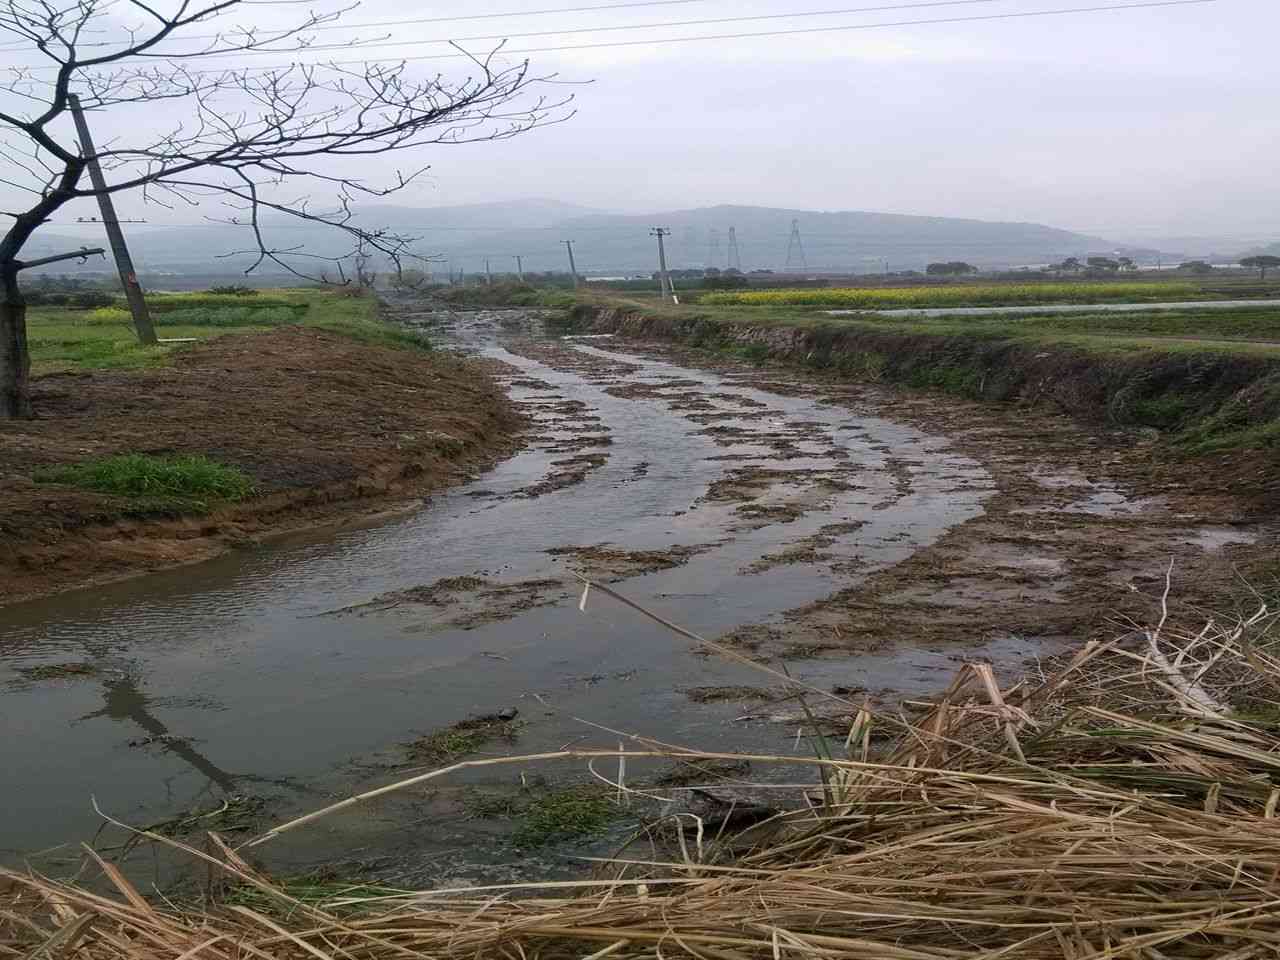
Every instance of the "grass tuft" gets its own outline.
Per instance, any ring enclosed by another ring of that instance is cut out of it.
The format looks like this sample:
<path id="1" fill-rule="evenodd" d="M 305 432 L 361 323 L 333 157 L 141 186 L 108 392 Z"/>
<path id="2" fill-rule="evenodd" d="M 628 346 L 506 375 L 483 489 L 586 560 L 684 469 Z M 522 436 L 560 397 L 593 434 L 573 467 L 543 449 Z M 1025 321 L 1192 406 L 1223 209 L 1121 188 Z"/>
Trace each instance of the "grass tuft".
<path id="1" fill-rule="evenodd" d="M 103 493 L 145 500 L 170 500 L 204 502 L 213 500 L 232 502 L 243 500 L 254 492 L 253 480 L 238 469 L 217 462 L 203 456 L 158 457 L 142 454 L 124 454 L 74 464 L 37 470 L 33 475 L 35 482 L 73 485 Z"/>
<path id="2" fill-rule="evenodd" d="M 618 807 L 597 788 L 574 788 L 551 793 L 537 799 L 521 814 L 520 823 L 512 838 L 517 845 L 527 847 L 542 846 L 552 842 L 586 837 L 599 833 L 618 815 Z"/>
<path id="3" fill-rule="evenodd" d="M 496 740 L 512 743 L 524 724 L 513 716 L 492 714 L 468 719 L 425 735 L 405 745 L 408 753 L 414 762 L 444 763 L 475 752 L 483 746 Z"/>
<path id="4" fill-rule="evenodd" d="M 619 816 L 619 808 L 605 791 L 595 786 L 578 785 L 542 793 L 499 794 L 477 793 L 472 795 L 468 803 L 473 815 L 483 818 L 513 820 L 516 825 L 510 840 L 518 847 L 535 848 L 561 841 L 579 839 L 597 835 Z"/>

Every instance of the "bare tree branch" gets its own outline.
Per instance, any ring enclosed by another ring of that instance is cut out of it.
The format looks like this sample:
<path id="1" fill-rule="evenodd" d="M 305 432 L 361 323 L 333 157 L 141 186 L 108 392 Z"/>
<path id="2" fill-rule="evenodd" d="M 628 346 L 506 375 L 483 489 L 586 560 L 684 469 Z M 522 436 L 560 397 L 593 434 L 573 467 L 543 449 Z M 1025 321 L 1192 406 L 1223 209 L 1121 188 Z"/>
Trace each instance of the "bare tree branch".
<path id="1" fill-rule="evenodd" d="M 499 47 L 482 58 L 467 53 L 468 75 L 413 77 L 405 64 L 336 62 L 271 68 L 243 67 L 236 53 L 305 51 L 315 45 L 311 29 L 332 27 L 349 8 L 305 15 L 293 26 L 270 30 L 242 23 L 218 30 L 218 21 L 253 0 L 0 0 L 0 31 L 47 66 L 32 66 L 19 58 L 0 85 L 0 158 L 5 164 L 4 184 L 29 194 L 30 207 L 16 212 L 0 240 L 0 343 L 24 352 L 18 272 L 41 261 L 20 261 L 22 248 L 51 215 L 71 201 L 138 190 L 145 202 L 164 206 L 217 204 L 221 211 L 205 219 L 245 227 L 253 271 L 268 262 L 299 275 L 326 280 L 332 266 L 345 282 L 344 259 L 356 261 L 358 279 L 367 275 L 370 255 L 382 255 L 398 270 L 405 259 L 427 259 L 411 251 L 413 236 L 363 225 L 355 216 L 355 199 L 385 198 L 409 186 L 429 168 L 420 162 L 381 181 L 351 171 L 352 161 L 435 146 L 501 140 L 572 116 L 569 97 L 539 95 L 554 78 L 532 76 L 528 63 L 498 65 Z M 95 150 L 108 182 L 100 189 L 82 179 L 89 159 L 69 133 L 70 93 L 75 92 L 93 119 L 109 114 L 111 134 Z M 349 241 L 350 248 L 338 255 L 272 243 L 269 232 L 276 217 L 332 227 Z M 25 359 L 0 349 L 0 418 L 23 406 L 11 388 Z M 204 26 L 194 45 L 176 46 L 196 23 Z M 333 202 L 314 206 L 308 192 L 318 188 L 330 194 Z M 155 116 L 181 118 L 155 134 Z M 358 51 L 368 40 L 351 40 L 349 49 Z"/>

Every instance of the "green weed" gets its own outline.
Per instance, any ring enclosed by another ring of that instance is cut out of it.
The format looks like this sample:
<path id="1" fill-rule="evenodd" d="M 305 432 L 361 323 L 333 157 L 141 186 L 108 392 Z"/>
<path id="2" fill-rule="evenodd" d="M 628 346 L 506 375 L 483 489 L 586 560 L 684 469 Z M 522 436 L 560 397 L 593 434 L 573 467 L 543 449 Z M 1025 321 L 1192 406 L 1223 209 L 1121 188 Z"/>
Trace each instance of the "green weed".
<path id="1" fill-rule="evenodd" d="M 553 842 L 592 836 L 603 830 L 618 814 L 618 807 L 599 790 L 594 788 L 570 788 L 539 797 L 521 814 L 518 827 L 511 838 L 518 846 L 537 847 Z"/>
<path id="2" fill-rule="evenodd" d="M 317 328 L 340 334 L 361 343 L 395 349 L 407 349 L 430 353 L 433 348 L 431 342 L 425 334 L 410 329 L 393 326 L 378 321 L 346 319 L 348 320 L 326 320 L 308 324 Z"/>
<path id="3" fill-rule="evenodd" d="M 240 501 L 255 492 L 252 479 L 239 470 L 201 456 L 158 457 L 141 454 L 124 454 L 75 464 L 38 470 L 32 475 L 35 482 L 68 484 L 109 494 L 151 501 L 178 501 L 202 504 L 208 501 Z"/>
<path id="4" fill-rule="evenodd" d="M 33 361 L 33 370 L 36 375 L 70 369 L 129 369 L 162 366 L 167 360 L 172 350 L 168 345 L 143 346 L 131 334 L 78 338 L 56 335 L 51 337 L 48 330 L 33 329 L 29 344 Z"/>
<path id="5" fill-rule="evenodd" d="M 477 792 L 470 796 L 467 804 L 475 816 L 491 819 L 505 819 L 514 821 L 516 825 L 510 837 L 515 845 L 528 848 L 544 846 L 553 842 L 583 838 L 598 834 L 619 816 L 619 809 L 605 792 L 594 786 L 573 786 L 537 794 L 525 792 L 518 794 L 488 794 Z"/>
<path id="6" fill-rule="evenodd" d="M 442 764 L 475 752 L 488 743 L 497 740 L 508 742 L 514 741 L 523 725 L 521 721 L 491 715 L 466 720 L 426 735 L 405 745 L 410 758 L 416 763 Z"/>

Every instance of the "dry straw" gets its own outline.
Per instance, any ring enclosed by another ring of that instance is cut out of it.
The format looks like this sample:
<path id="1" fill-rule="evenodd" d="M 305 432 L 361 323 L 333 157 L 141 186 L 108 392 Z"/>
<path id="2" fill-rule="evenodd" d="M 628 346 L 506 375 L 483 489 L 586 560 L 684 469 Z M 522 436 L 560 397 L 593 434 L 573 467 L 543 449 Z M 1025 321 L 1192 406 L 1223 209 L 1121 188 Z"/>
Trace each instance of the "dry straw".
<path id="1" fill-rule="evenodd" d="M 1265 640 L 1273 618 L 1264 607 L 1251 617 L 1179 632 L 1162 617 L 1158 627 L 1087 647 L 1055 671 L 1003 690 L 990 666 L 967 665 L 946 692 L 910 720 L 858 710 L 846 743 L 847 757 L 771 758 L 821 772 L 821 783 L 796 790 L 794 809 L 733 838 L 690 815 L 675 818 L 671 860 L 611 860 L 588 882 L 384 895 L 350 894 L 319 903 L 295 900 L 212 836 L 210 852 L 181 848 L 221 870 L 230 883 L 255 889 L 258 908 L 218 905 L 187 909 L 147 901 L 109 864 L 98 862 L 115 892 L 109 896 L 11 871 L 0 878 L 0 956 L 168 960 L 455 958 L 706 958 L 861 957 L 885 960 L 1024 957 L 1243 960 L 1280 954 L 1280 665 Z M 621 758 L 665 752 L 648 748 L 581 753 Z M 683 762 L 719 755 L 668 750 Z"/>

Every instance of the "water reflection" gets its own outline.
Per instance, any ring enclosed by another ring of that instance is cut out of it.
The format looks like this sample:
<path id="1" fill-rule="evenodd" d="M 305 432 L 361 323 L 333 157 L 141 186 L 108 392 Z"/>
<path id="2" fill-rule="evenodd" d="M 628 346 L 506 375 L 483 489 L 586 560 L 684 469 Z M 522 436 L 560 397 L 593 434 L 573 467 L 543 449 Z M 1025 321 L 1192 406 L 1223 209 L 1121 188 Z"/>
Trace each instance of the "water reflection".
<path id="1" fill-rule="evenodd" d="M 198 751 L 191 739 L 172 734 L 167 726 L 151 712 L 149 699 L 142 691 L 136 677 L 128 675 L 103 682 L 104 706 L 98 710 L 80 717 L 77 722 L 87 721 L 103 717 L 117 721 L 132 722 L 149 735 L 145 741 L 131 742 L 131 746 L 159 746 L 162 752 L 178 757 L 226 793 L 235 793 L 238 777 L 224 770 Z"/>

